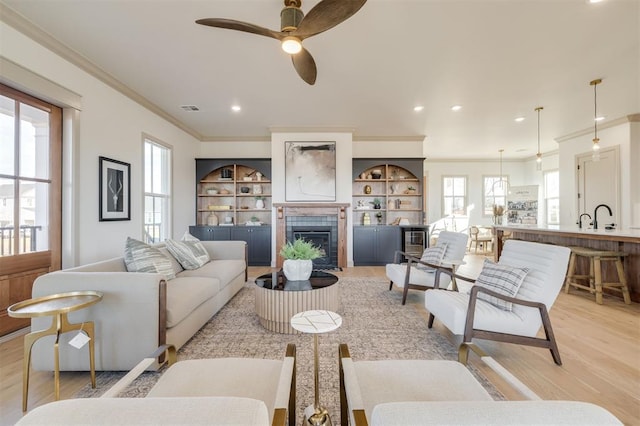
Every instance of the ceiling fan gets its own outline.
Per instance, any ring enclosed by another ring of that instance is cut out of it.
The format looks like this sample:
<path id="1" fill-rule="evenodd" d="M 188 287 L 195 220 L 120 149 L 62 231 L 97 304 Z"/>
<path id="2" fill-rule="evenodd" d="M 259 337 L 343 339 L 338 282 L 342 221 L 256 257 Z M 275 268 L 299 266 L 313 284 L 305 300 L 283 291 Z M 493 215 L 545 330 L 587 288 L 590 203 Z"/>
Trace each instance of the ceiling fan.
<path id="1" fill-rule="evenodd" d="M 312 85 L 316 82 L 317 70 L 315 62 L 310 53 L 300 43 L 305 39 L 328 30 L 344 21 L 353 15 L 365 4 L 367 0 L 322 0 L 305 15 L 300 8 L 303 0 L 284 0 L 285 7 L 281 10 L 281 31 L 275 31 L 253 24 L 235 20 L 222 18 L 208 18 L 196 20 L 197 24 L 246 32 L 277 39 L 281 42 L 283 50 L 291 55 L 294 67 L 301 78 L 307 83 Z"/>

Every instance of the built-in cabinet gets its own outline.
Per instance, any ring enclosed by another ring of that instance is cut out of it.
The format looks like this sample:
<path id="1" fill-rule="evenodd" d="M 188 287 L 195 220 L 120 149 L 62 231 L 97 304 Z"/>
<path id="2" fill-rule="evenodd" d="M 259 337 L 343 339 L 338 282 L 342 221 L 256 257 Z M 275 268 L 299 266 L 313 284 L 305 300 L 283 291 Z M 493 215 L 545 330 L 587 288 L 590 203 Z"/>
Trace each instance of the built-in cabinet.
<path id="1" fill-rule="evenodd" d="M 353 253 L 355 266 L 374 265 L 383 265 L 393 262 L 395 252 L 401 248 L 401 234 L 399 226 L 392 226 L 382 225 L 380 226 L 355 226 L 353 230 Z"/>
<path id="2" fill-rule="evenodd" d="M 353 245 L 354 265 L 382 265 L 393 262 L 396 250 L 402 250 L 404 227 L 409 225 L 422 226 L 424 218 L 423 169 L 423 158 L 384 160 L 377 159 L 353 159 L 352 201 Z"/>
<path id="3" fill-rule="evenodd" d="M 248 263 L 252 266 L 269 266 L 271 261 L 271 161 L 267 159 L 196 159 L 196 225 L 190 227 L 190 233 L 202 240 L 239 240 L 246 241 L 248 246 Z"/>

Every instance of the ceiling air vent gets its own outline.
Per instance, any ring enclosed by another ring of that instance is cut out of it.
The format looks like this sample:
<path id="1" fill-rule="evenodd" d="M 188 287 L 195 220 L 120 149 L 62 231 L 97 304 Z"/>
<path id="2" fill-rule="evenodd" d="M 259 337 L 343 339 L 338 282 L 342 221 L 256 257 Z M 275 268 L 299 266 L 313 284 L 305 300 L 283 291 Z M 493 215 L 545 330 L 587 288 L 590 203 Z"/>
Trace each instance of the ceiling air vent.
<path id="1" fill-rule="evenodd" d="M 181 105 L 180 108 L 185 111 L 189 112 L 194 111 L 199 111 L 199 109 L 197 106 L 193 105 Z"/>

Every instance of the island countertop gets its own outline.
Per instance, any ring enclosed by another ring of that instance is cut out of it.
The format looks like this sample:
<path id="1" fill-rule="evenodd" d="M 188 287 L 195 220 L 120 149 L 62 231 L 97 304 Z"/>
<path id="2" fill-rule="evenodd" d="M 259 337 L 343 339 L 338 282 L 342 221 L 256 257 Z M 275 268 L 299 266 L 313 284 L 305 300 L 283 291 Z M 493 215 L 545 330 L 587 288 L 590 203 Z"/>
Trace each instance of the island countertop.
<path id="1" fill-rule="evenodd" d="M 502 250 L 504 232 L 510 232 L 512 238 L 521 240 L 555 244 L 569 247 L 574 246 L 587 247 L 602 250 L 625 252 L 624 269 L 632 300 L 640 303 L 640 229 L 634 228 L 623 228 L 610 230 L 602 229 L 580 229 L 576 226 L 564 226 L 550 225 L 546 226 L 534 225 L 495 225 L 496 242 L 494 254 L 497 260 Z M 604 264 L 603 269 L 603 279 L 617 281 L 612 265 Z M 586 262 L 581 262 L 580 268 L 587 274 L 588 270 Z"/>
<path id="2" fill-rule="evenodd" d="M 612 230 L 600 229 L 596 229 L 578 228 L 577 225 L 571 226 L 549 225 L 544 226 L 536 225 L 497 225 L 493 228 L 514 232 L 533 232 L 543 234 L 554 234 L 558 235 L 563 234 L 570 235 L 578 238 L 602 240 L 617 241 L 628 241 L 640 243 L 640 228 L 617 228 Z"/>

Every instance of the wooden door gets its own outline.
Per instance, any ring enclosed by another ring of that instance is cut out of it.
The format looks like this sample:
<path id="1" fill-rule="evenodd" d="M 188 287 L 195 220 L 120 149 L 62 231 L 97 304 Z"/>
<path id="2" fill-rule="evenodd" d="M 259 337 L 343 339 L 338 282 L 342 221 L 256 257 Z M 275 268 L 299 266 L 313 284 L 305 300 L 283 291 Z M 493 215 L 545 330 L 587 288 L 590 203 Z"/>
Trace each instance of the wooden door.
<path id="1" fill-rule="evenodd" d="M 606 209 L 599 209 L 598 214 L 599 229 L 603 229 L 605 224 L 613 223 L 620 224 L 620 185 L 619 152 L 618 147 L 601 149 L 599 161 L 594 160 L 592 153 L 583 154 L 577 157 L 578 191 L 578 205 L 577 214 L 587 213 L 593 218 L 595 207 L 601 204 L 606 204 L 612 209 L 613 217 L 609 216 Z"/>
<path id="2" fill-rule="evenodd" d="M 30 298 L 33 281 L 40 275 L 61 267 L 61 167 L 62 109 L 0 84 L 0 153 L 0 241 L 0 335 L 4 335 L 29 325 L 29 320 L 12 318 L 7 315 L 7 309 L 11 304 Z"/>

